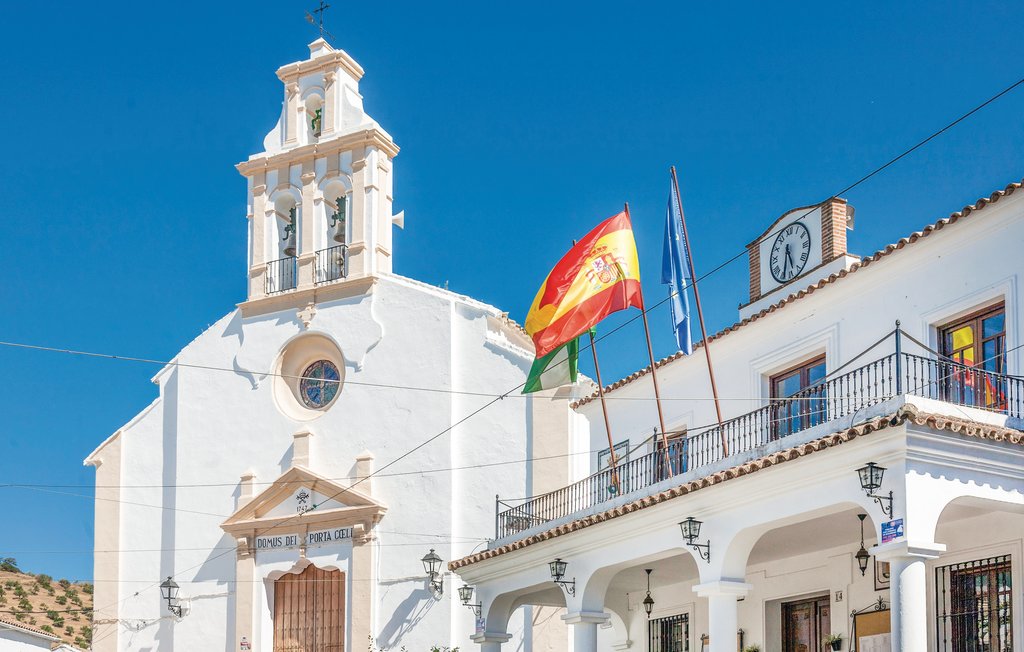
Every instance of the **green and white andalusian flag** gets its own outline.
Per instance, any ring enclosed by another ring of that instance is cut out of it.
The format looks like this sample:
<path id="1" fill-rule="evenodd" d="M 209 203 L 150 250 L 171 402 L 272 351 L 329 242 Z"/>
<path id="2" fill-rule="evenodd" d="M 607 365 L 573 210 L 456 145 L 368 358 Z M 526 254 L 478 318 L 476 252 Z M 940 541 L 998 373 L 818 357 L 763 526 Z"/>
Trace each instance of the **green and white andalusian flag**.
<path id="1" fill-rule="evenodd" d="M 576 382 L 578 374 L 578 338 L 575 338 L 544 356 L 536 359 L 532 366 L 523 391 L 524 394 L 551 389 Z"/>

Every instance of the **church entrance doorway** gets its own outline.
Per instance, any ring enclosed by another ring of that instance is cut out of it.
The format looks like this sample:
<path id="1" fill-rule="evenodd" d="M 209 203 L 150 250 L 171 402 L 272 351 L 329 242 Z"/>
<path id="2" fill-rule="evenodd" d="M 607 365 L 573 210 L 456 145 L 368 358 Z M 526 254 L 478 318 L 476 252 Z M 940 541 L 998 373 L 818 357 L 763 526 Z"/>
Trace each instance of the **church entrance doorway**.
<path id="1" fill-rule="evenodd" d="M 274 639 L 273 652 L 344 652 L 345 615 L 345 588 L 344 573 L 338 570 L 330 571 L 319 569 L 310 564 L 302 573 L 285 575 L 274 582 Z"/>

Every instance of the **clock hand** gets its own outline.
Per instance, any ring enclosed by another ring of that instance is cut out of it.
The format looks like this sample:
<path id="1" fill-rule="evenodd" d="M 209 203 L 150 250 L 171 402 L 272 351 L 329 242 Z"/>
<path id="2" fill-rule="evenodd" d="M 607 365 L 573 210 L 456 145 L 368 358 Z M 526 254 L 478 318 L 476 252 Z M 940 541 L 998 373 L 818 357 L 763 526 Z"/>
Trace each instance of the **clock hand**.
<path id="1" fill-rule="evenodd" d="M 785 254 L 786 262 L 790 265 L 795 267 L 795 263 L 793 263 L 791 253 L 791 249 L 789 243 L 786 246 Z"/>

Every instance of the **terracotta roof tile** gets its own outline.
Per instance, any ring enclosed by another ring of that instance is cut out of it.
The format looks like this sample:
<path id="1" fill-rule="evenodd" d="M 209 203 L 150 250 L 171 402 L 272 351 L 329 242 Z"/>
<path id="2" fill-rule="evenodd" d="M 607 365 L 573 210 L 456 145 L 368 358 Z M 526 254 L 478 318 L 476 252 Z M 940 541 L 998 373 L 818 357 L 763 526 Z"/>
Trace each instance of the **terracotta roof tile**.
<path id="1" fill-rule="evenodd" d="M 1024 184 L 1023 180 L 1007 185 L 1004 189 L 993 192 L 990 196 L 982 198 L 945 218 L 891 244 L 854 264 L 848 269 L 833 274 L 803 289 L 786 296 L 774 304 L 747 318 L 733 324 L 708 337 L 709 343 L 781 309 L 791 303 L 854 273 L 927 236 L 976 212 L 1021 188 Z M 626 385 L 649 373 L 649 368 L 643 368 L 607 386 L 604 391 L 607 393 Z M 683 352 L 678 352 L 655 363 L 658 368 L 684 356 Z M 597 392 L 572 404 L 574 409 L 595 400 L 598 396 Z M 693 348 L 703 347 L 703 342 L 699 342 Z"/>
<path id="2" fill-rule="evenodd" d="M 55 635 L 50 633 L 29 625 L 19 622 L 12 618 L 8 618 L 5 616 L 0 616 L 0 623 L 18 629 L 34 634 L 49 638 L 55 641 L 60 639 Z"/>
<path id="3" fill-rule="evenodd" d="M 876 418 L 842 431 L 837 432 L 677 486 L 589 516 L 572 521 L 493 549 L 480 552 L 449 563 L 448 568 L 452 571 L 595 525 L 712 486 L 851 441 L 856 438 L 893 426 L 909 422 L 967 436 L 1024 445 L 1024 432 L 1003 427 L 922 412 L 912 405 L 906 405 L 894 414 Z"/>

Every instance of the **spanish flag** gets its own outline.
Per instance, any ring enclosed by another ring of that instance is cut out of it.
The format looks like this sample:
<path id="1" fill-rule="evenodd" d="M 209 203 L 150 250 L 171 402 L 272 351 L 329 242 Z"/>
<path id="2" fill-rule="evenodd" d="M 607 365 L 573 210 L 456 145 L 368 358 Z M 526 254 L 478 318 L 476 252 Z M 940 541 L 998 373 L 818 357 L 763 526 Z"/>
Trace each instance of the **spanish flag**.
<path id="1" fill-rule="evenodd" d="M 537 358 L 541 358 L 589 329 L 611 313 L 633 306 L 643 310 L 637 251 L 628 213 L 622 212 L 606 220 L 575 244 L 550 273 L 539 290 L 526 319 L 525 328 L 535 343 Z"/>

